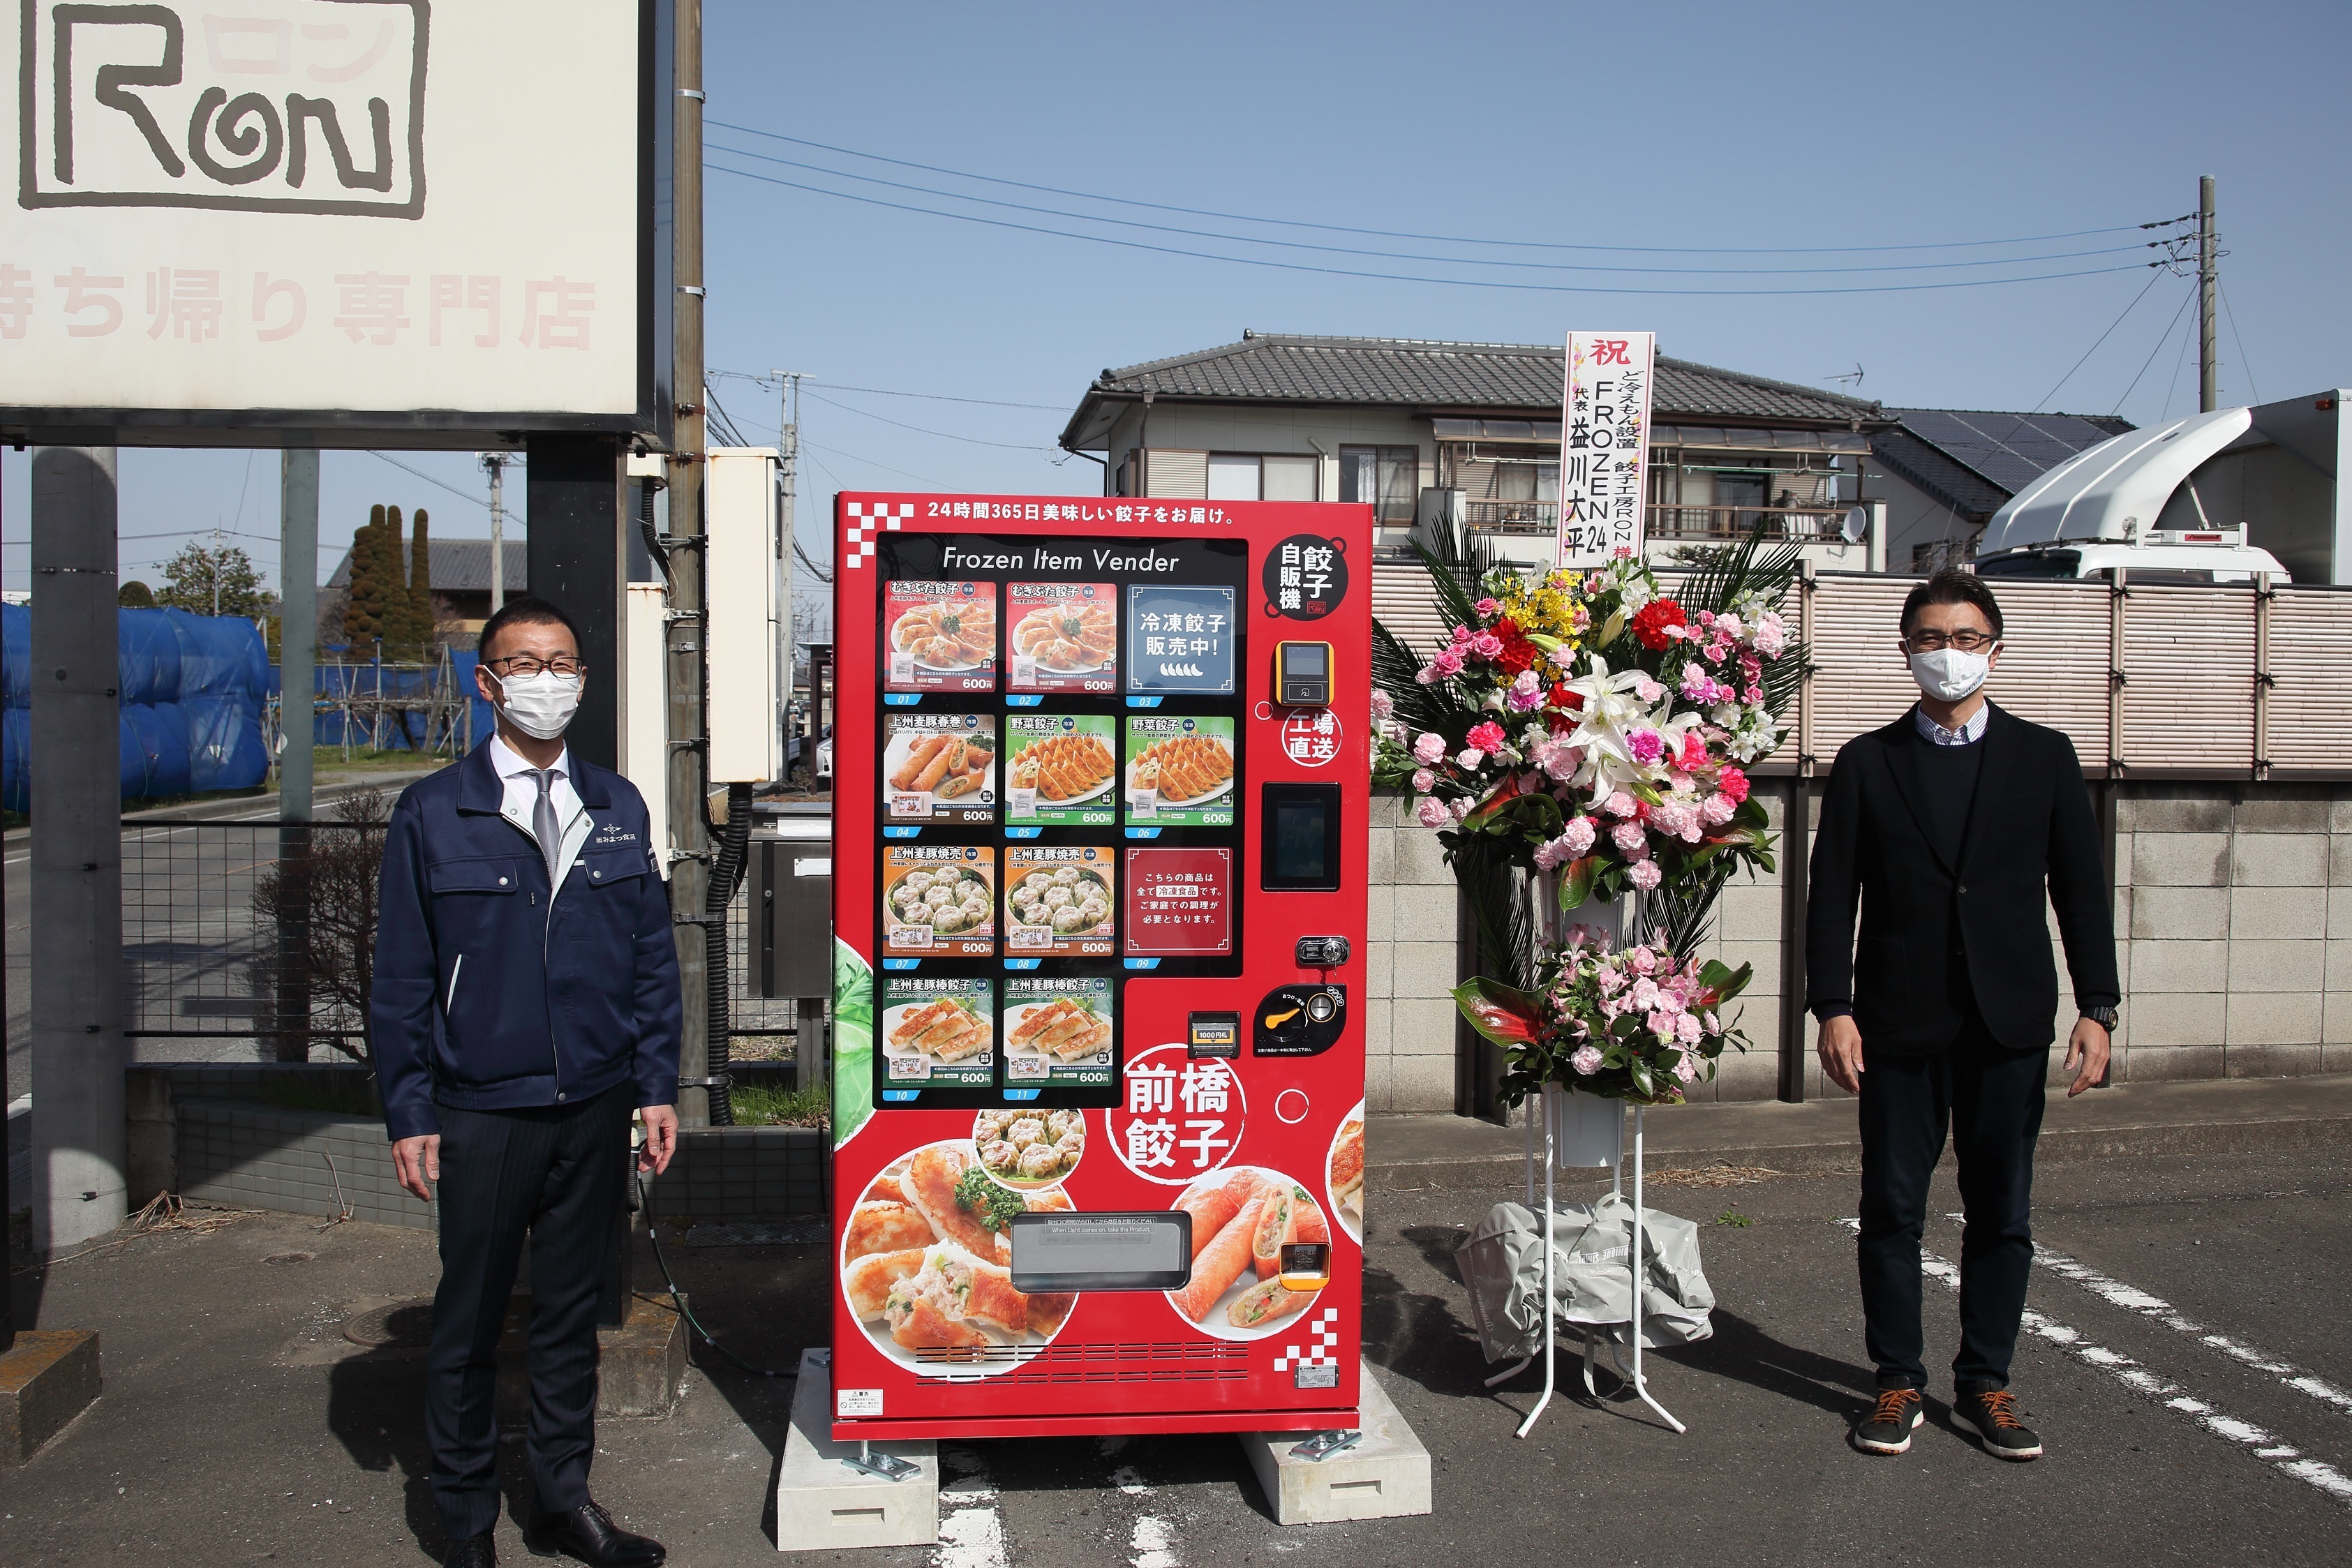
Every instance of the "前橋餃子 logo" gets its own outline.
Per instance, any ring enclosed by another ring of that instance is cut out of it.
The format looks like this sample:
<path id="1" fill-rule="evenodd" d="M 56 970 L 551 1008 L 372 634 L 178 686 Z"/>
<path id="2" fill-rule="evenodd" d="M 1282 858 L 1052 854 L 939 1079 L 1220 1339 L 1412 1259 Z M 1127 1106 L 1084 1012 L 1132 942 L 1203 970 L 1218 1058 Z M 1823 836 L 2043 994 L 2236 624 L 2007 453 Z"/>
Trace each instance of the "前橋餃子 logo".
<path id="1" fill-rule="evenodd" d="M 232 16 L 188 4 L 95 4 L 22 0 L 19 152 L 20 204 L 26 206 L 184 206 L 419 218 L 426 186 L 422 163 L 429 0 L 239 0 Z"/>

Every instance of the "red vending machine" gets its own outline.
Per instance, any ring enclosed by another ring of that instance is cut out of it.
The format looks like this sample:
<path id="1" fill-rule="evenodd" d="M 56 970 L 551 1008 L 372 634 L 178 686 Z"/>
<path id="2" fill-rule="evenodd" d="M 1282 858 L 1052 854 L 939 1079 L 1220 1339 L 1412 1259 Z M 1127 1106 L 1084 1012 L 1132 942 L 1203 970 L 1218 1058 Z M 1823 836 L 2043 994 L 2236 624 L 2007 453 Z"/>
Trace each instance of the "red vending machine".
<path id="1" fill-rule="evenodd" d="M 1349 1427 L 1357 1424 L 1361 1280 L 1370 508 L 1315 504 L 846 494 L 836 500 L 835 633 L 841 696 L 835 733 L 835 1436 L 841 1439 Z"/>

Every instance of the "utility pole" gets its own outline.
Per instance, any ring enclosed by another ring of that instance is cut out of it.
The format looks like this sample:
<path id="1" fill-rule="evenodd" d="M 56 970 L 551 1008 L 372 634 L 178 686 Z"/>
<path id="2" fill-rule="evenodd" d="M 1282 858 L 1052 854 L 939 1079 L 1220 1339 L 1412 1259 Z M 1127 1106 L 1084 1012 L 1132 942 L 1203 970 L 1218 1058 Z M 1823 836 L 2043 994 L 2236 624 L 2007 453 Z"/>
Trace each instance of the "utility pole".
<path id="1" fill-rule="evenodd" d="M 775 593 L 781 621 L 777 632 L 780 723 L 789 712 L 793 698 L 793 680 L 795 668 L 793 552 L 795 539 L 795 507 L 798 441 L 797 422 L 798 386 L 804 373 L 773 370 L 770 371 L 780 382 L 779 482 L 781 486 Z M 803 757 L 814 778 L 815 725 L 804 712 L 803 716 Z"/>
<path id="2" fill-rule="evenodd" d="M 712 862 L 702 822 L 707 807 L 706 785 L 704 474 L 706 431 L 702 206 L 703 112 L 702 0 L 677 0 L 674 12 L 676 62 L 674 189 L 675 201 L 673 395 L 677 400 L 668 491 L 674 582 L 666 635 L 666 687 L 667 695 L 669 885 L 684 1001 L 680 1065 L 679 1117 L 684 1127 L 708 1127 L 709 1056 L 706 899 Z"/>
<path id="3" fill-rule="evenodd" d="M 2215 179 L 2210 175 L 2200 177 L 2199 218 L 2200 412 L 2211 412 L 2219 406 L 2216 321 L 2218 283 L 2215 214 Z"/>
<path id="4" fill-rule="evenodd" d="M 493 615 L 503 608 L 505 595 L 503 567 L 503 469 L 512 460 L 509 453 L 493 451 L 481 454 L 481 463 L 489 474 L 490 516 L 489 603 Z"/>

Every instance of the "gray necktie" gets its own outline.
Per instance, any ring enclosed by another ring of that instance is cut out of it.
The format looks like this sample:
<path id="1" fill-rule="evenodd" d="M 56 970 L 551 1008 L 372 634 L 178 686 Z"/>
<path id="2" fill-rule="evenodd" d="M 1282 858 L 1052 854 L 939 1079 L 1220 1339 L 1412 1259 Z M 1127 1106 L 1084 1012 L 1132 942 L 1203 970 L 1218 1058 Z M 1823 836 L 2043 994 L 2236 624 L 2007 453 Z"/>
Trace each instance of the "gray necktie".
<path id="1" fill-rule="evenodd" d="M 533 808 L 532 831 L 541 849 L 548 871 L 551 894 L 561 883 L 560 867 L 562 848 L 562 834 L 551 793 L 552 785 L 559 776 L 557 769 L 529 770 L 537 782 L 538 795 Z"/>

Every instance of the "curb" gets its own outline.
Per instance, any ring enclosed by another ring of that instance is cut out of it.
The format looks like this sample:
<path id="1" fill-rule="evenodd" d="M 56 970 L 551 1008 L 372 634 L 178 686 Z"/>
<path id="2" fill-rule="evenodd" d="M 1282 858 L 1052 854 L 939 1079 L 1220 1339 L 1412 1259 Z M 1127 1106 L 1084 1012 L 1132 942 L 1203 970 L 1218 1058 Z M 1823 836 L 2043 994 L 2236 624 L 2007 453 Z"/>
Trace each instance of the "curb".
<path id="1" fill-rule="evenodd" d="M 2352 1116 L 2307 1116 L 2201 1123 L 2164 1123 L 2105 1127 L 2044 1129 L 2037 1143 L 2041 1160 L 2062 1163 L 2105 1157 L 2255 1153 L 2301 1149 L 2352 1147 Z M 1823 1174 L 1858 1169 L 1862 1153 L 1860 1142 L 1852 1140 L 1796 1145 L 1651 1148 L 1651 1173 L 1719 1164 L 1762 1167 L 1790 1175 Z M 1495 1186 L 1520 1180 L 1526 1167 L 1522 1153 L 1502 1155 L 1367 1164 L 1367 1181 L 1385 1190 Z M 1595 1176 L 1608 1167 L 1593 1166 Z"/>

